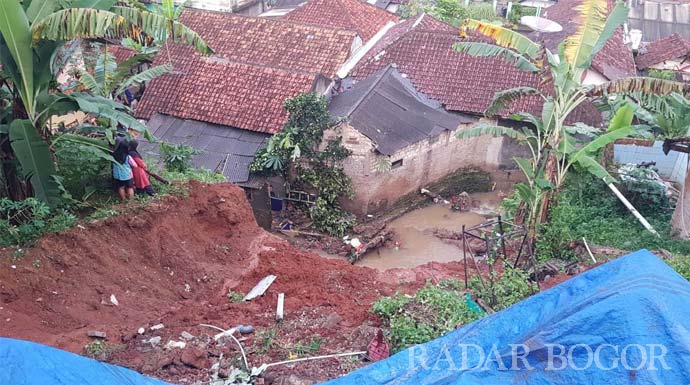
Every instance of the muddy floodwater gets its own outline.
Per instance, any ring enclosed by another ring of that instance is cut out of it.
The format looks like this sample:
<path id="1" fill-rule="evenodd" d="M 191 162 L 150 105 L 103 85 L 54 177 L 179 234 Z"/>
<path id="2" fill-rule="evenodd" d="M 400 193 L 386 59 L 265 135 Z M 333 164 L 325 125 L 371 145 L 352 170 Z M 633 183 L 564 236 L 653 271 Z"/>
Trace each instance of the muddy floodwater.
<path id="1" fill-rule="evenodd" d="M 366 253 L 357 264 L 382 270 L 394 268 L 412 268 L 432 261 L 441 262 L 446 262 L 462 260 L 462 249 L 450 244 L 445 243 L 431 233 L 431 229 L 438 228 L 454 231 L 461 231 L 462 225 L 473 226 L 486 221 L 485 217 L 473 212 L 459 212 L 450 210 L 447 206 L 436 204 L 412 211 L 389 223 L 387 227 L 395 232 L 395 239 L 401 243 L 398 249 L 385 247 Z"/>

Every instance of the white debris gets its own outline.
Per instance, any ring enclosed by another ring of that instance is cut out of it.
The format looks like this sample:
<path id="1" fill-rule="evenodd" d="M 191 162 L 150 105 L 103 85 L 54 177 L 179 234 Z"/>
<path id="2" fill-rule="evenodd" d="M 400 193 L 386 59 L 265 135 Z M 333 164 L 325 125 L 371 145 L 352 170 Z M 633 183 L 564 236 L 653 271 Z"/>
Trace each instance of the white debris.
<path id="1" fill-rule="evenodd" d="M 13 269 L 16 269 L 18 267 L 15 265 L 11 265 L 12 270 Z"/>
<path id="2" fill-rule="evenodd" d="M 187 283 L 185 283 L 184 286 L 185 286 L 184 291 L 188 293 L 191 292 L 191 286 Z"/>
<path id="3" fill-rule="evenodd" d="M 195 338 L 192 334 L 185 331 L 183 331 L 180 336 L 182 339 L 187 340 L 191 340 Z"/>
<path id="4" fill-rule="evenodd" d="M 113 294 L 111 294 L 110 299 L 110 303 L 115 306 L 118 306 L 119 304 L 119 303 L 115 295 Z"/>
<path id="5" fill-rule="evenodd" d="M 268 275 L 257 284 L 243 299 L 243 301 L 249 301 L 264 294 L 268 288 L 273 282 L 277 277 L 274 275 Z"/>
<path id="6" fill-rule="evenodd" d="M 140 327 L 137 332 L 138 332 L 139 335 L 143 335 L 145 333 L 145 329 L 144 327 Z"/>
<path id="7" fill-rule="evenodd" d="M 152 345 L 153 346 L 160 344 L 162 338 L 160 336 L 156 336 L 149 339 L 150 340 L 145 340 L 144 343 L 147 343 Z"/>
<path id="8" fill-rule="evenodd" d="M 176 341 L 170 340 L 165 346 L 166 349 L 170 349 L 177 348 L 183 349 L 186 347 L 186 343 L 181 341 Z"/>
<path id="9" fill-rule="evenodd" d="M 160 323 L 150 327 L 150 330 L 154 331 L 157 330 L 163 329 L 165 327 L 164 324 Z"/>

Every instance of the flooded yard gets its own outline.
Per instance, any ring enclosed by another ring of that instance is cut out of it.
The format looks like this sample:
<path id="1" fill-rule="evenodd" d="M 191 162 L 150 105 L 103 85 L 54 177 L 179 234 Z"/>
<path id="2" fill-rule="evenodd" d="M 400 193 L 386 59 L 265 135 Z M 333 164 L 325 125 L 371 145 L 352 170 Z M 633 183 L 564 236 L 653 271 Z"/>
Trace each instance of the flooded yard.
<path id="1" fill-rule="evenodd" d="M 366 253 L 356 264 L 382 270 L 394 268 L 412 268 L 432 261 L 441 262 L 457 261 L 462 260 L 462 250 L 456 246 L 446 243 L 433 235 L 431 231 L 436 228 L 454 231 L 462 231 L 462 225 L 473 226 L 483 222 L 487 219 L 478 213 L 452 211 L 446 206 L 438 204 L 429 206 L 412 211 L 388 223 L 388 228 L 395 232 L 395 240 L 399 241 L 399 247 L 386 247 Z"/>

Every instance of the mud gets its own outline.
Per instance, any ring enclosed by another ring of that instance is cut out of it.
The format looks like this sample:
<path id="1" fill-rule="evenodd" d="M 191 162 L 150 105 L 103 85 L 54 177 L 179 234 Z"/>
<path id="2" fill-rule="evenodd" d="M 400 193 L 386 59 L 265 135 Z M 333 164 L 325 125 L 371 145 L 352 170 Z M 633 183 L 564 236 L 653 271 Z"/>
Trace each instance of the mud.
<path id="1" fill-rule="evenodd" d="M 382 274 L 373 269 L 351 265 L 343 259 L 326 259 L 313 253 L 296 249 L 285 241 L 260 229 L 256 224 L 242 190 L 231 185 L 207 185 L 192 183 L 188 198 L 172 197 L 153 202 L 138 211 L 118 206 L 123 215 L 81 225 L 65 233 L 49 235 L 18 257 L 12 249 L 0 250 L 0 335 L 34 341 L 82 354 L 90 340 L 86 332 L 93 330 L 107 332 L 107 351 L 97 357 L 175 383 L 208 380 L 210 366 L 224 353 L 224 366 L 237 365 L 238 354 L 231 345 L 210 341 L 214 331 L 198 325 L 202 323 L 228 328 L 241 324 L 254 326 L 255 332 L 241 339 L 252 365 L 285 360 L 314 338 L 321 340 L 319 349 L 309 354 L 325 354 L 364 350 L 379 326 L 379 319 L 369 312 L 373 300 L 396 291 L 411 292 L 428 280 L 464 274 L 461 264 L 428 264 L 412 269 L 401 269 Z M 336 377 L 366 364 L 356 359 L 341 359 L 278 367 L 273 374 L 304 374 L 321 381 Z M 264 296 L 250 302 L 237 303 L 228 298 L 228 291 L 245 294 L 268 273 L 278 277 Z M 183 330 L 195 336 L 185 349 L 162 349 L 169 340 L 178 340 Z M 279 324 L 274 321 L 277 293 L 285 293 L 285 320 Z M 161 336 L 161 345 L 153 346 L 144 342 L 155 336 Z M 267 335 L 273 335 L 270 349 L 263 349 Z M 149 327 L 159 323 L 166 325 L 162 330 L 151 331 Z M 118 306 L 110 304 L 110 295 L 117 297 Z M 136 333 L 140 327 L 147 328 L 143 336 Z"/>

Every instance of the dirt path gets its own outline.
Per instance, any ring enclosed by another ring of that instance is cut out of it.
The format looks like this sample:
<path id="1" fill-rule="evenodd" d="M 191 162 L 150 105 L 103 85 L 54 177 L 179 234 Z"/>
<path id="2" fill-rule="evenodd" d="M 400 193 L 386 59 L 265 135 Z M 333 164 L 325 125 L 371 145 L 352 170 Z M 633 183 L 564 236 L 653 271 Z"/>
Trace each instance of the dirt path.
<path id="1" fill-rule="evenodd" d="M 11 249 L 0 250 L 0 335 L 29 340 L 84 354 L 88 330 L 107 332 L 107 347 L 98 357 L 172 382 L 183 383 L 208 379 L 209 369 L 223 355 L 222 368 L 237 364 L 238 355 L 232 344 L 217 344 L 209 339 L 215 332 L 197 325 L 205 323 L 227 328 L 241 324 L 254 326 L 255 332 L 242 339 L 252 365 L 282 360 L 295 355 L 325 354 L 364 349 L 375 333 L 379 320 L 369 312 L 372 301 L 400 290 L 408 292 L 423 284 L 425 280 L 463 275 L 462 265 L 432 263 L 410 270 L 401 269 L 384 273 L 296 249 L 283 240 L 261 230 L 256 224 L 242 190 L 230 185 L 207 185 L 192 183 L 189 198 L 173 197 L 154 202 L 141 211 L 86 224 L 64 233 L 47 236 L 34 247 L 18 255 Z M 268 377 L 289 373 L 307 376 L 317 382 L 338 376 L 364 364 L 354 359 L 337 359 L 277 368 Z M 228 292 L 246 293 L 268 273 L 279 277 L 264 296 L 248 303 L 236 303 L 227 297 Z M 277 293 L 285 293 L 286 320 L 278 326 L 274 320 Z M 168 340 L 179 340 L 183 331 L 194 335 L 185 349 L 163 349 Z M 161 336 L 160 344 L 146 343 L 155 336 Z M 166 326 L 152 332 L 149 327 L 161 323 Z M 113 294 L 119 303 L 116 307 L 109 302 Z M 140 327 L 147 328 L 143 336 L 136 333 Z"/>

